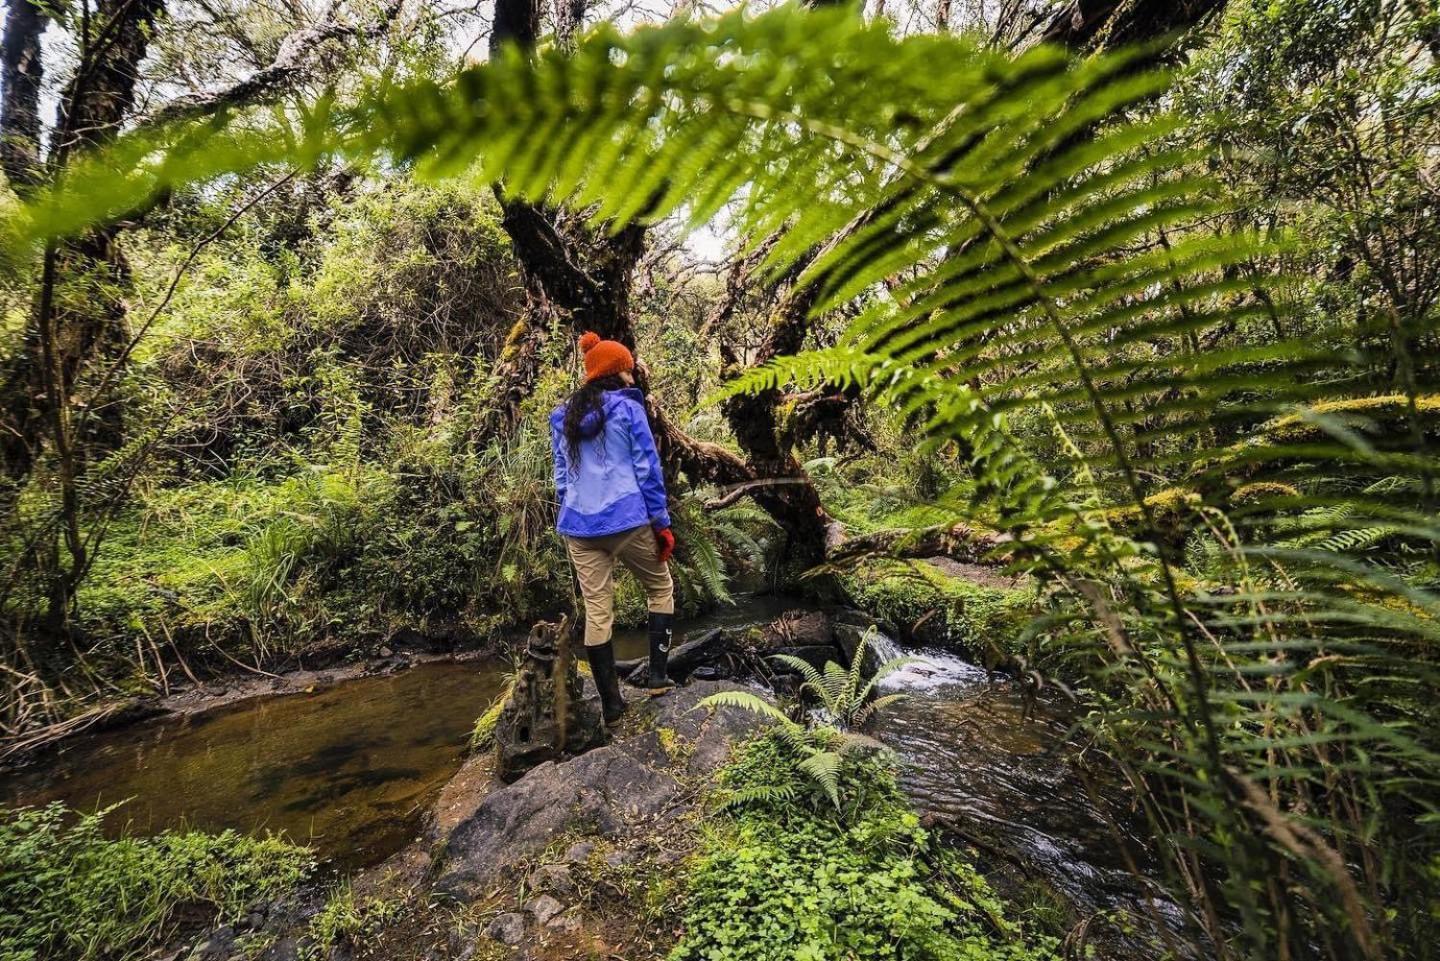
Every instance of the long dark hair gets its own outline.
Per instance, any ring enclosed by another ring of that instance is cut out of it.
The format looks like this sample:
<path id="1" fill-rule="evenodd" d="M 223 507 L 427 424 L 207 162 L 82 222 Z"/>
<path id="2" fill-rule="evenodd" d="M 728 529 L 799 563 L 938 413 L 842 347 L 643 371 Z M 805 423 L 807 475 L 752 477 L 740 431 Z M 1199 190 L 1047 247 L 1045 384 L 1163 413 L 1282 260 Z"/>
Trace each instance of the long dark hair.
<path id="1" fill-rule="evenodd" d="M 603 431 L 605 414 L 603 402 L 604 391 L 621 389 L 627 386 L 618 374 L 599 377 L 584 383 L 573 393 L 567 403 L 563 424 L 563 431 L 572 470 L 578 466 L 582 437 L 582 425 L 587 417 L 593 413 L 598 419 L 598 428 Z"/>

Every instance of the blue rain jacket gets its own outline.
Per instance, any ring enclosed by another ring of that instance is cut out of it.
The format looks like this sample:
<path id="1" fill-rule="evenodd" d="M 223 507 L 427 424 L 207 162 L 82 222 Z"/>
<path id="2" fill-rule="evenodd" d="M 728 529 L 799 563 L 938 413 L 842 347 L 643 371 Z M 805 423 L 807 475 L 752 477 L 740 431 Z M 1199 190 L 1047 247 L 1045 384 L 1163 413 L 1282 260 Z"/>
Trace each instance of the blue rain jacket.
<path id="1" fill-rule="evenodd" d="M 592 413 L 582 424 L 579 463 L 570 463 L 563 427 L 565 404 L 555 409 L 550 416 L 555 483 L 560 504 L 557 528 L 561 534 L 578 537 L 600 537 L 629 530 L 648 523 L 656 529 L 670 527 L 666 492 L 660 462 L 640 391 L 632 388 L 603 392 L 604 423 L 601 431 L 598 416 Z"/>

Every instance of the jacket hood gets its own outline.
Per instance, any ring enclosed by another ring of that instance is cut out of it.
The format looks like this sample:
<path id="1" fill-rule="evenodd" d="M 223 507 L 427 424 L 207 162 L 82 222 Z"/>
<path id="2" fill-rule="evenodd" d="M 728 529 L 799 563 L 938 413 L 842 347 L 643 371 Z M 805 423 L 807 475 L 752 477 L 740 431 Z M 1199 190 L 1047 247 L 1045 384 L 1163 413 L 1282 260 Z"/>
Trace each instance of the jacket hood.
<path id="1" fill-rule="evenodd" d="M 603 426 L 603 420 L 599 411 L 590 411 L 582 420 L 580 424 L 580 433 L 582 438 L 588 439 L 594 437 L 599 434 Z"/>
<path id="2" fill-rule="evenodd" d="M 580 425 L 581 437 L 587 439 L 597 436 L 603 428 L 603 419 L 600 411 L 592 411 L 583 418 Z M 644 401 L 643 395 L 637 388 L 628 387 L 616 390 L 606 391 L 603 400 L 605 406 L 609 404 L 612 398 L 618 398 L 622 397 L 643 405 Z M 562 404 L 555 412 L 553 416 L 563 422 L 564 413 L 566 405 Z"/>
<path id="3" fill-rule="evenodd" d="M 606 391 L 606 395 L 612 395 L 629 399 L 644 405 L 644 396 L 638 388 L 634 387 L 627 387 L 611 391 Z"/>

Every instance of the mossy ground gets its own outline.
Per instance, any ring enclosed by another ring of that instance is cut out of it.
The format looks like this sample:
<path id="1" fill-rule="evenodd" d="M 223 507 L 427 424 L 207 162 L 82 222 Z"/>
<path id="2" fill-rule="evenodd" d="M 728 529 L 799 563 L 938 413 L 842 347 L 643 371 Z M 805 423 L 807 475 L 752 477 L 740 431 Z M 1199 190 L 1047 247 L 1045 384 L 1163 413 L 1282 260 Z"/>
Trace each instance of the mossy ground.
<path id="1" fill-rule="evenodd" d="M 907 640 L 952 648 L 979 662 L 999 664 L 1019 653 L 1019 639 L 1040 605 L 1036 589 L 1026 585 L 1006 586 L 989 574 L 982 583 L 979 572 L 956 575 L 928 561 L 902 562 L 872 561 L 841 579 L 845 590 L 860 608 L 875 617 L 891 622 Z"/>

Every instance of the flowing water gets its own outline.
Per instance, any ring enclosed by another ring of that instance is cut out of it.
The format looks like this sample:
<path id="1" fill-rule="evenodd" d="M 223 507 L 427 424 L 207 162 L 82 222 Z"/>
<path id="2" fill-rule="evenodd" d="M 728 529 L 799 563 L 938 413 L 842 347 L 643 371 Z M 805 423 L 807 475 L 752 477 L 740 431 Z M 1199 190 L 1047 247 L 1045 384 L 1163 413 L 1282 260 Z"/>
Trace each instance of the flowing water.
<path id="1" fill-rule="evenodd" d="M 942 651 L 902 651 L 921 660 L 884 680 L 882 689 L 908 695 L 879 714 L 872 733 L 903 758 L 902 782 L 908 794 L 939 830 L 1010 862 L 1020 876 L 1059 894 L 1080 917 L 1108 913 L 1129 918 L 1130 933 L 1106 925 L 1109 955 L 1153 957 L 1152 945 L 1185 928 L 1183 913 L 1157 884 L 1139 879 L 1159 874 L 1138 831 L 1141 821 L 1126 803 L 1127 793 L 1115 778 L 1082 762 L 1074 733 L 1075 709 L 1059 697 L 1025 698 L 1016 685 Z"/>
<path id="2" fill-rule="evenodd" d="M 341 870 L 377 863 L 409 843 L 443 784 L 458 770 L 473 722 L 502 688 L 505 664 L 496 660 L 424 663 L 395 674 L 358 678 L 312 693 L 255 698 L 198 715 L 152 722 L 71 740 L 55 755 L 0 782 L 0 802 L 35 805 L 58 799 L 82 811 L 126 800 L 107 823 L 143 833 L 182 825 L 206 830 L 277 831 L 307 844 Z M 884 687 L 911 695 L 882 713 L 874 733 L 901 755 L 905 788 L 939 829 L 996 853 L 1088 914 L 1117 908 L 1136 913 L 1145 899 L 1166 919 L 1178 910 L 1133 879 L 1121 850 L 1129 850 L 1144 874 L 1143 847 L 1125 826 L 1132 822 L 1114 785 L 1087 784 L 1070 756 L 1070 717 L 1064 705 L 1043 699 L 1027 707 L 1014 688 L 972 665 L 942 652 L 913 652 L 926 659 L 887 679 Z M 683 626 L 689 631 L 767 622 L 795 603 L 770 596 Z M 617 657 L 635 657 L 645 652 L 644 633 L 617 634 Z M 904 652 L 882 637 L 883 658 Z"/>

